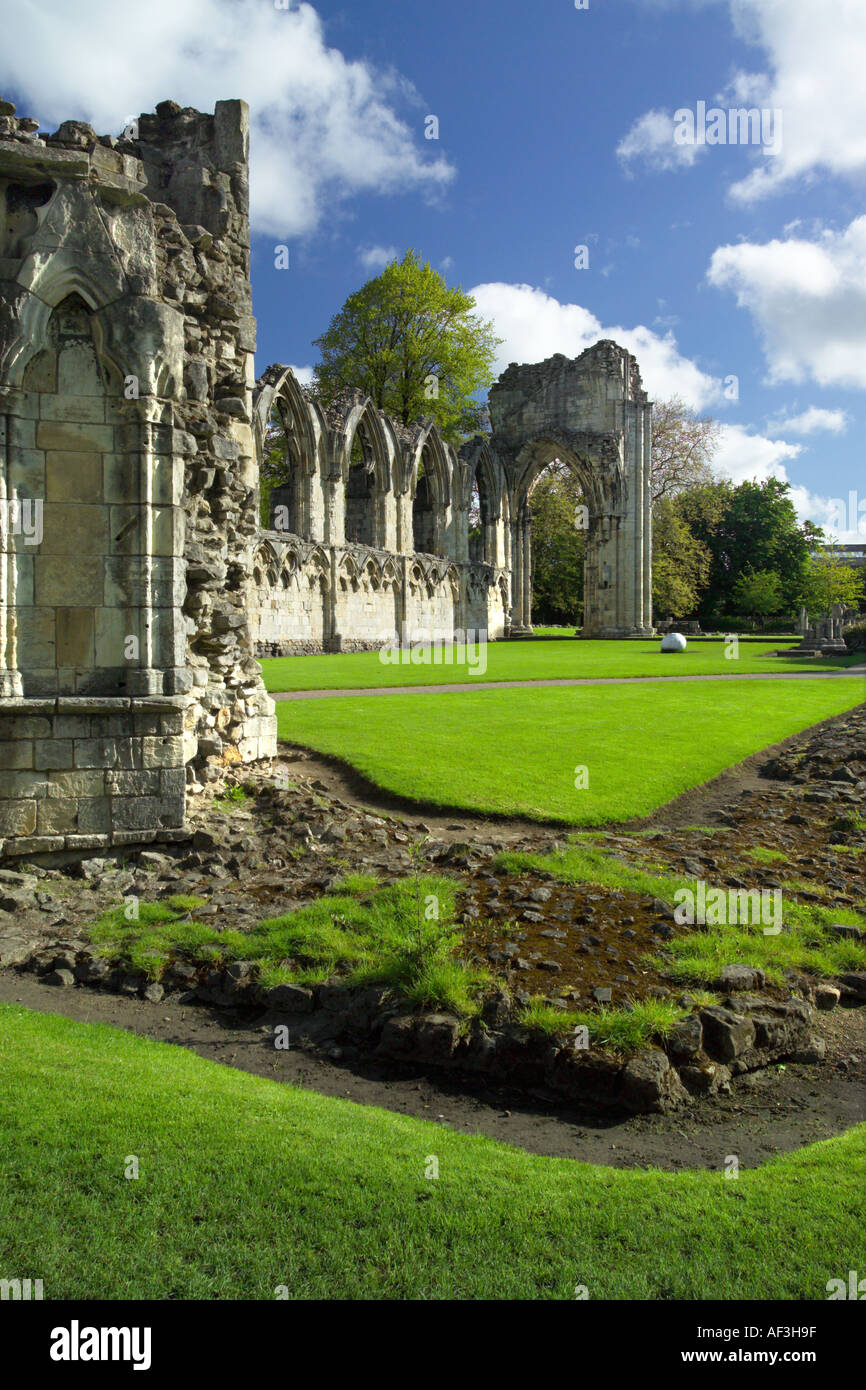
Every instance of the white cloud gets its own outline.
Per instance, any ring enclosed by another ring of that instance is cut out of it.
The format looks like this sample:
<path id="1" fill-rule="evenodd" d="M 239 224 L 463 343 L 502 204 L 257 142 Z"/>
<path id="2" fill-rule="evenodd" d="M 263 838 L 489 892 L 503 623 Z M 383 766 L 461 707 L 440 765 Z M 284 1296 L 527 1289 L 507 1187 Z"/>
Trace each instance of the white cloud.
<path id="1" fill-rule="evenodd" d="M 399 254 L 397 247 L 386 247 L 379 245 L 358 248 L 358 260 L 364 269 L 371 272 L 382 270 L 397 258 Z"/>
<path id="2" fill-rule="evenodd" d="M 736 484 L 756 478 L 762 480 L 774 475 L 782 481 L 789 481 L 784 461 L 795 458 L 802 452 L 803 446 L 753 433 L 741 425 L 722 425 L 718 448 L 713 461 L 714 470 L 727 476 Z"/>
<path id="3" fill-rule="evenodd" d="M 312 5 L 290 0 L 291 9 L 279 10 L 265 0 L 159 0 L 118 8 L 115 0 L 89 0 L 84 8 L 59 0 L 40 0 L 40 4 L 17 5 L 4 14 L 0 82 L 14 89 L 45 126 L 69 118 L 87 119 L 101 132 L 119 133 L 129 117 L 151 109 L 166 97 L 211 112 L 217 100 L 241 96 L 251 104 L 251 200 L 254 229 L 280 237 L 308 235 L 339 200 L 354 194 L 417 191 L 432 195 L 446 186 L 455 171 L 444 157 L 431 158 L 415 130 L 398 113 L 398 106 L 418 103 L 411 85 L 397 75 L 378 71 L 365 61 L 352 61 L 326 43 L 321 20 Z"/>
<path id="4" fill-rule="evenodd" d="M 627 169 L 633 161 L 638 160 L 658 171 L 664 171 L 692 167 L 702 147 L 695 145 L 677 145 L 674 140 L 674 121 L 671 113 L 661 110 L 650 110 L 637 119 L 617 147 L 616 154 Z"/>
<path id="5" fill-rule="evenodd" d="M 866 8 L 860 0 L 797 0 L 730 0 L 736 31 L 766 50 L 770 70 L 765 104 L 784 112 L 784 140 L 780 155 L 764 162 L 730 191 L 743 202 L 769 194 L 801 175 L 820 170 L 851 177 L 866 172 L 866 86 L 863 81 L 863 53 L 866 46 Z"/>
<path id="6" fill-rule="evenodd" d="M 731 196 L 745 203 L 778 191 L 796 179 L 822 172 L 858 179 L 866 170 L 866 84 L 863 80 L 863 54 L 866 49 L 866 6 L 859 0 L 729 0 L 730 17 L 738 35 L 763 50 L 766 72 L 736 72 L 723 96 L 684 89 L 684 76 L 676 70 L 674 105 L 692 108 L 699 98 L 723 107 L 755 104 L 782 112 L 783 136 L 780 150 L 771 157 L 755 151 L 752 172 L 731 186 Z M 668 131 L 672 131 L 670 113 L 656 109 L 639 116 L 617 149 L 621 160 L 642 159 L 651 168 L 685 168 L 694 162 L 695 148 L 685 146 L 692 159 L 668 148 Z"/>
<path id="7" fill-rule="evenodd" d="M 717 248 L 712 257 L 707 277 L 712 285 L 734 291 L 739 305 L 749 310 L 760 333 L 772 383 L 812 379 L 819 384 L 866 388 L 866 216 L 862 216 L 840 232 L 825 230 L 815 242 L 793 237 L 762 244 L 744 242 Z"/>
<path id="8" fill-rule="evenodd" d="M 801 521 L 809 520 L 824 529 L 827 536 L 843 544 L 866 544 L 866 495 L 857 492 L 838 498 L 828 498 L 814 494 L 807 488 L 795 484 L 791 489 L 790 496 Z"/>
<path id="9" fill-rule="evenodd" d="M 638 361 L 645 387 L 652 399 L 664 399 L 678 394 L 691 408 L 700 409 L 722 400 L 722 383 L 704 372 L 681 354 L 671 332 L 661 336 L 648 327 L 603 326 L 589 310 L 576 303 L 562 303 L 542 290 L 528 285 L 496 282 L 478 285 L 470 291 L 482 318 L 492 320 L 498 337 L 504 340 L 497 357 L 497 370 L 502 371 L 511 361 L 539 362 L 559 351 L 572 358 L 602 338 L 611 338 L 634 354 Z"/>
<path id="10" fill-rule="evenodd" d="M 292 365 L 291 369 L 301 385 L 307 386 L 311 385 L 314 379 L 314 369 L 311 365 L 301 366 L 296 366 Z"/>
<path id="11" fill-rule="evenodd" d="M 811 435 L 819 432 L 844 433 L 849 423 L 849 415 L 842 409 L 827 409 L 813 406 L 798 415 L 784 418 L 776 423 L 774 428 L 791 433 L 803 435 Z"/>

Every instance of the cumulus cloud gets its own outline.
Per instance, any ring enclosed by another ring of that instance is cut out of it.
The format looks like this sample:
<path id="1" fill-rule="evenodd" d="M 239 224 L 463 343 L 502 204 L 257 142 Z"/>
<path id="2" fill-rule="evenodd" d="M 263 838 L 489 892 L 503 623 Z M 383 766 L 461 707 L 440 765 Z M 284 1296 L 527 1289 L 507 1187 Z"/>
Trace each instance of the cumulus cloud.
<path id="1" fill-rule="evenodd" d="M 503 341 L 498 353 L 496 368 L 500 372 L 511 362 L 539 362 L 558 352 L 573 358 L 601 338 L 613 339 L 635 355 L 639 363 L 644 384 L 651 398 L 664 399 L 678 394 L 691 408 L 700 409 L 722 401 L 722 382 L 706 373 L 681 354 L 672 332 L 661 335 L 646 327 L 603 326 L 596 316 L 579 304 L 561 302 L 541 289 L 529 285 L 495 282 L 478 285 L 470 291 L 483 318 L 492 320 L 496 333 Z"/>
<path id="2" fill-rule="evenodd" d="M 760 334 L 772 383 L 812 379 L 822 385 L 866 388 L 866 216 L 862 216 L 842 231 L 825 230 L 816 241 L 791 236 L 761 244 L 746 242 L 717 248 L 712 257 L 707 276 L 713 286 L 733 291 L 740 306 L 749 310 Z"/>
<path id="3" fill-rule="evenodd" d="M 308 386 L 312 384 L 314 379 L 314 369 L 311 365 L 301 366 L 292 365 L 291 369 L 301 385 Z"/>
<path id="4" fill-rule="evenodd" d="M 673 170 L 691 167 L 704 147 L 695 144 L 685 145 L 674 143 L 674 114 L 663 110 L 650 110 L 637 119 L 617 147 L 617 156 L 625 167 L 629 168 L 633 161 L 639 161 L 652 169 L 659 171 Z"/>
<path id="5" fill-rule="evenodd" d="M 396 247 L 386 247 L 379 245 L 358 248 L 358 259 L 363 268 L 370 272 L 382 270 L 397 258 L 399 253 Z"/>
<path id="6" fill-rule="evenodd" d="M 784 461 L 795 458 L 801 454 L 803 446 L 753 433 L 742 425 L 722 425 L 717 451 L 713 461 L 714 470 L 729 478 L 736 484 L 755 478 L 762 480 L 772 476 L 784 481 L 789 481 Z"/>
<path id="7" fill-rule="evenodd" d="M 397 74 L 379 71 L 366 61 L 352 61 L 326 43 L 322 22 L 311 4 L 290 0 L 285 11 L 259 0 L 148 0 L 147 4 L 118 7 L 114 0 L 89 0 L 85 7 L 67 4 L 67 0 L 40 0 L 40 4 L 17 5 L 4 14 L 0 82 L 15 92 L 46 127 L 68 117 L 89 120 L 101 132 L 119 134 L 128 119 L 168 98 L 212 112 L 216 100 L 239 96 L 251 104 L 251 206 L 254 229 L 281 237 L 307 235 L 320 224 L 324 209 L 353 194 L 414 191 L 433 196 L 447 185 L 455 172 L 444 156 L 433 157 L 401 111 L 419 104 L 413 88 Z"/>
<path id="8" fill-rule="evenodd" d="M 802 413 L 778 421 L 774 428 L 791 433 L 803 435 L 811 435 L 819 432 L 844 433 L 849 423 L 849 415 L 842 409 L 828 409 L 812 406 Z"/>
<path id="9" fill-rule="evenodd" d="M 677 74 L 676 107 L 693 106 L 699 98 L 724 108 L 748 102 L 782 112 L 784 136 L 780 149 L 771 157 L 756 152 L 753 170 L 730 187 L 733 198 L 748 203 L 787 187 L 793 180 L 823 172 L 859 179 L 866 170 L 866 85 L 862 80 L 863 53 L 866 48 L 866 5 L 856 0 L 760 0 L 728 0 L 735 33 L 763 50 L 763 70 L 754 72 L 738 71 L 722 96 L 683 90 L 683 78 Z M 640 159 L 651 168 L 672 169 L 690 167 L 696 150 L 691 146 L 692 159 L 681 157 L 666 147 L 671 121 L 670 112 L 653 109 L 637 119 L 618 147 L 618 155 L 629 162 Z"/>
<path id="10" fill-rule="evenodd" d="M 802 455 L 804 445 L 756 433 L 739 425 L 723 425 L 720 432 L 719 447 L 713 461 L 713 469 L 736 484 L 754 479 L 761 481 L 773 477 L 790 484 L 790 499 L 794 506 L 801 524 L 808 520 L 820 526 L 842 543 L 863 543 L 866 538 L 866 505 L 861 519 L 857 515 L 857 503 L 851 497 L 833 498 L 818 494 L 790 478 L 786 463 Z"/>

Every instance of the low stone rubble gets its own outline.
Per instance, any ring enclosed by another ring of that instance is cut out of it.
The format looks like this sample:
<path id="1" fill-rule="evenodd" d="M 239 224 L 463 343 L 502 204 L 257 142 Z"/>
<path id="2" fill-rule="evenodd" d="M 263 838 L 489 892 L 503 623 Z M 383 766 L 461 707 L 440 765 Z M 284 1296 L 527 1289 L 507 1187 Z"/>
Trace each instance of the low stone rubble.
<path id="1" fill-rule="evenodd" d="M 441 1012 L 411 1013 L 400 996 L 380 985 L 351 990 L 339 975 L 320 985 L 261 987 L 254 964 L 238 960 L 225 969 L 176 958 L 157 981 L 102 957 L 88 939 L 87 924 L 127 896 L 152 901 L 180 894 L 207 898 L 196 918 L 241 929 L 328 892 L 348 869 L 393 878 L 413 872 L 413 851 L 421 840 L 426 863 L 468 885 L 463 901 L 471 906 L 473 890 L 488 889 L 537 922 L 549 949 L 601 951 L 601 918 L 615 909 L 622 937 L 635 936 L 633 914 L 623 896 L 590 886 L 593 899 L 575 921 L 564 922 L 557 884 L 543 873 L 514 879 L 491 873 L 491 861 L 502 847 L 549 853 L 559 841 L 543 827 L 532 833 L 487 826 L 488 839 L 474 841 L 465 823 L 432 831 L 425 822 L 377 813 L 337 795 L 324 783 L 280 765 L 244 773 L 242 800 L 197 798 L 186 842 L 118 857 L 59 862 L 46 855 L 0 871 L 0 968 L 30 969 L 54 987 L 104 989 L 158 1003 L 167 998 L 260 1015 L 269 1022 L 290 1021 L 293 1031 L 369 1055 L 396 1067 L 406 1064 L 476 1074 L 588 1106 L 637 1112 L 672 1110 L 696 1097 L 728 1093 L 736 1077 L 783 1060 L 819 1062 L 824 1052 L 815 1017 L 831 1008 L 866 1003 L 866 971 L 845 971 L 830 981 L 789 972 L 786 989 L 769 985 L 762 970 L 731 960 L 712 983 L 719 1002 L 700 1006 L 674 985 L 647 987 L 647 993 L 693 1009 L 662 1043 L 627 1057 L 579 1047 L 577 1038 L 550 1037 L 519 1026 L 516 1009 L 528 1000 L 518 943 L 495 966 L 502 986 L 486 999 L 481 1016 L 468 1022 Z M 795 743 L 782 757 L 768 760 L 766 786 L 724 812 L 715 834 L 703 845 L 680 829 L 653 833 L 651 855 L 682 871 L 736 884 L 753 825 L 792 852 L 786 875 L 810 867 L 829 883 L 827 844 L 866 845 L 862 821 L 848 801 L 854 784 L 838 776 L 839 767 L 865 768 L 866 711 L 856 711 Z M 835 854 L 834 905 L 866 902 L 863 854 Z M 645 906 L 661 951 L 675 928 L 669 904 L 650 899 Z M 802 818 L 793 806 L 831 784 L 829 810 Z M 619 831 L 608 836 L 611 850 L 634 863 L 635 838 Z M 552 1007 L 569 1008 L 558 972 L 548 972 L 548 997 Z M 775 865 L 755 863 L 747 871 L 758 883 L 777 882 Z M 839 923 L 839 937 L 857 939 L 861 929 Z M 779 794 L 780 771 L 790 772 L 795 785 Z M 609 987 L 596 986 L 594 993 L 609 999 Z"/>

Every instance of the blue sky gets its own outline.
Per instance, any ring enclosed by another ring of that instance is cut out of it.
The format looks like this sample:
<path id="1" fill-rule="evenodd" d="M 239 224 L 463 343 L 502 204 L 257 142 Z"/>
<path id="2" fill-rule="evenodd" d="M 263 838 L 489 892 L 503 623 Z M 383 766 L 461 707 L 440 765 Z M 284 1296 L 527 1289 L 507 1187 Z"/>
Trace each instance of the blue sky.
<path id="1" fill-rule="evenodd" d="M 592 0 L 581 10 L 570 0 L 360 0 L 356 3 L 249 0 L 156 0 L 118 16 L 113 0 L 23 5 L 8 22 L 0 68 L 2 92 L 48 126 L 77 115 L 110 132 L 166 97 L 209 110 L 220 96 L 244 96 L 253 114 L 253 284 L 259 331 L 258 370 L 277 360 L 307 369 L 316 360 L 312 343 L 351 292 L 392 255 L 414 245 L 453 282 L 471 290 L 504 339 L 501 362 L 539 360 L 558 350 L 574 356 L 599 336 L 613 336 L 636 353 L 652 397 L 682 396 L 726 425 L 718 463 L 736 479 L 775 473 L 792 481 L 800 511 L 853 540 L 859 517 L 829 504 L 856 491 L 866 541 L 866 486 L 861 439 L 866 375 L 866 9 L 863 0 Z M 755 107 L 781 113 L 780 149 L 674 143 L 674 112 L 710 108 Z M 285 242 L 292 254 L 289 271 L 274 269 L 274 247 Z M 575 269 L 575 247 L 588 247 L 589 268 Z M 430 115 L 439 118 L 439 140 L 424 139 Z"/>

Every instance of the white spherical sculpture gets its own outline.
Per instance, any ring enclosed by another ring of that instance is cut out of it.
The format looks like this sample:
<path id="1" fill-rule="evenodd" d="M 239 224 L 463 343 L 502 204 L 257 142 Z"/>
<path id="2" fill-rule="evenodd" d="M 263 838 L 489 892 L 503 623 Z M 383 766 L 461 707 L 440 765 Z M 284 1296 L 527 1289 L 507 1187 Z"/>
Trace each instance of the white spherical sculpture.
<path id="1" fill-rule="evenodd" d="M 681 633 L 668 633 L 663 638 L 661 644 L 661 652 L 681 652 L 686 650 L 687 646 L 687 640 Z"/>

